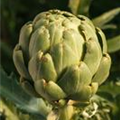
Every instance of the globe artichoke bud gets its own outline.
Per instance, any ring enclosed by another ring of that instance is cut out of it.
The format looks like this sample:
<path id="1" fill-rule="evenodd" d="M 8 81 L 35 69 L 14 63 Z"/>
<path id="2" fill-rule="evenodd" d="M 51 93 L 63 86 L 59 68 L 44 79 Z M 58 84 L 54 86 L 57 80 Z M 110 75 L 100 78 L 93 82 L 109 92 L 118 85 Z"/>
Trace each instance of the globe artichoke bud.
<path id="1" fill-rule="evenodd" d="M 82 15 L 76 16 L 68 12 L 56 10 L 51 10 L 46 12 L 43 12 L 37 15 L 32 22 L 29 22 L 23 26 L 20 33 L 19 41 L 14 50 L 13 55 L 13 59 L 15 66 L 17 70 L 20 75 L 20 82 L 24 89 L 26 89 L 28 92 L 37 97 L 41 97 L 50 102 L 55 104 L 62 100 L 65 101 L 73 100 L 76 101 L 87 101 L 95 94 L 97 90 L 99 85 L 100 85 L 105 81 L 109 74 L 110 64 L 111 66 L 111 61 L 110 57 L 107 52 L 107 47 L 105 35 L 103 33 L 100 29 L 95 27 L 91 21 L 86 17 Z"/>

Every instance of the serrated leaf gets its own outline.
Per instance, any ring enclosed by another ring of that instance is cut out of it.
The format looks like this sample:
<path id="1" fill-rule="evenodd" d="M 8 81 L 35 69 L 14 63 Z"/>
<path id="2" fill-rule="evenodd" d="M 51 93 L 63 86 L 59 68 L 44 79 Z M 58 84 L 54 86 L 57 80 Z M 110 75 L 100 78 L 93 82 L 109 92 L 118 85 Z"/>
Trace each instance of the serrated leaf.
<path id="1" fill-rule="evenodd" d="M 69 0 L 69 6 L 73 14 L 77 15 L 78 14 L 82 14 L 88 16 L 89 14 L 89 10 L 92 0 Z"/>
<path id="2" fill-rule="evenodd" d="M 103 97 L 96 95 L 94 97 L 93 95 L 92 101 L 97 103 L 98 107 L 99 105 L 97 112 L 97 113 L 99 113 L 95 115 L 93 118 L 96 116 L 96 117 L 99 118 L 99 119 L 97 119 L 98 120 L 101 119 L 99 120 L 113 120 L 113 119 L 112 119 L 114 115 L 117 115 L 119 107 L 116 105 L 115 100 L 113 101 L 110 100 L 112 99 L 109 99 L 103 96 Z M 98 114 L 101 116 L 99 117 L 101 118 L 97 117 Z M 117 120 L 115 118 L 114 120 Z"/>
<path id="3" fill-rule="evenodd" d="M 40 120 L 44 120 L 46 119 L 42 116 L 46 116 L 51 109 L 51 106 L 47 105 L 41 98 L 34 98 L 30 96 L 26 93 L 24 91 L 21 87 L 17 81 L 15 76 L 14 75 L 13 73 L 12 75 L 8 77 L 7 75 L 1 66 L 0 67 L 0 73 L 1 77 L 0 82 L 1 82 L 0 87 L 0 95 L 5 98 L 9 100 L 15 104 L 17 108 L 18 108 L 23 111 L 32 115 L 37 119 L 38 118 L 40 118 Z"/>
<path id="4" fill-rule="evenodd" d="M 100 96 L 96 95 L 94 95 L 91 99 L 89 105 L 84 108 L 81 113 L 78 113 L 81 115 L 76 114 L 75 118 L 78 118 L 74 120 L 111 120 L 110 118 L 111 110 L 114 111 L 116 110 L 116 105 L 108 100 L 107 100 L 104 98 Z"/>
<path id="5" fill-rule="evenodd" d="M 95 26 L 102 28 L 104 28 L 104 25 L 109 22 L 113 19 L 116 18 L 114 17 L 120 13 L 120 7 L 119 7 L 117 8 L 116 8 L 107 12 L 106 12 L 101 15 L 97 17 L 92 20 Z"/>
<path id="6" fill-rule="evenodd" d="M 109 53 L 112 53 L 117 51 L 120 50 L 120 35 L 119 35 L 115 37 L 107 40 L 108 50 Z"/>

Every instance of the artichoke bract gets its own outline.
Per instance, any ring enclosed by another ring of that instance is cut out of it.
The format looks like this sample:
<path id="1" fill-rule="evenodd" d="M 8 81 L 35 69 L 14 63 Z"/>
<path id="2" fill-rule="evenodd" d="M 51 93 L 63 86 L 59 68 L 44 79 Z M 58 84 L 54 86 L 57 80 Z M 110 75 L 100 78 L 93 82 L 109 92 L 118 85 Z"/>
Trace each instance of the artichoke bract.
<path id="1" fill-rule="evenodd" d="M 13 60 L 17 70 L 20 75 L 20 82 L 24 89 L 33 95 L 37 97 L 41 97 L 50 102 L 54 102 L 54 103 L 58 102 L 62 100 L 88 101 L 96 92 L 99 86 L 105 81 L 109 74 L 110 64 L 111 66 L 111 61 L 110 57 L 107 52 L 107 48 L 106 39 L 104 34 L 99 28 L 95 27 L 91 21 L 86 17 L 82 15 L 75 16 L 68 12 L 56 10 L 48 10 L 50 11 L 40 13 L 35 17 L 33 21 L 25 24 L 21 29 L 20 34 L 19 41 L 14 50 L 13 55 Z"/>

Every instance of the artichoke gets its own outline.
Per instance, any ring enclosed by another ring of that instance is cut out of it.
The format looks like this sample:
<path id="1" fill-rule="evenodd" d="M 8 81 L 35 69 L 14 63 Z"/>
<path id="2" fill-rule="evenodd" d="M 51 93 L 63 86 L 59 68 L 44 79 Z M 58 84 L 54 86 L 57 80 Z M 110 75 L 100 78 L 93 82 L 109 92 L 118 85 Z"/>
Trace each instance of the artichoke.
<path id="1" fill-rule="evenodd" d="M 68 12 L 56 10 L 48 10 L 50 11 L 40 13 L 35 17 L 33 21 L 27 23 L 22 27 L 20 32 L 19 43 L 15 47 L 13 53 L 13 60 L 16 68 L 20 76 L 20 82 L 23 88 L 32 95 L 43 98 L 51 103 L 58 104 L 62 104 L 66 101 L 72 100 L 75 101 L 89 101 L 91 97 L 95 94 L 97 90 L 99 85 L 100 85 L 105 81 L 109 74 L 110 64 L 111 66 L 111 61 L 110 57 L 107 52 L 107 48 L 106 39 L 104 34 L 99 28 L 95 27 L 91 21 L 86 17 L 82 15 L 76 16 Z"/>

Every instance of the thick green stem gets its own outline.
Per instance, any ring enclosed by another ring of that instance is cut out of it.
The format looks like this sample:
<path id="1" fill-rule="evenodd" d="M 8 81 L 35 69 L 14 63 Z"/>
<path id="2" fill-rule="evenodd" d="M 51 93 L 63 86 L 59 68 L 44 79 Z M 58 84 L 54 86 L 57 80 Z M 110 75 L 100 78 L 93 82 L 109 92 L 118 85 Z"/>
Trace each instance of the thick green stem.
<path id="1" fill-rule="evenodd" d="M 74 114 L 74 110 L 73 106 L 69 105 L 66 105 L 61 107 L 57 110 L 54 110 L 48 115 L 47 120 L 71 120 L 71 118 L 72 118 Z"/>
<path id="2" fill-rule="evenodd" d="M 72 116 L 73 116 L 74 112 L 73 106 L 67 105 L 63 106 L 62 108 L 60 108 L 59 112 L 59 116 L 58 120 L 71 120 Z"/>

